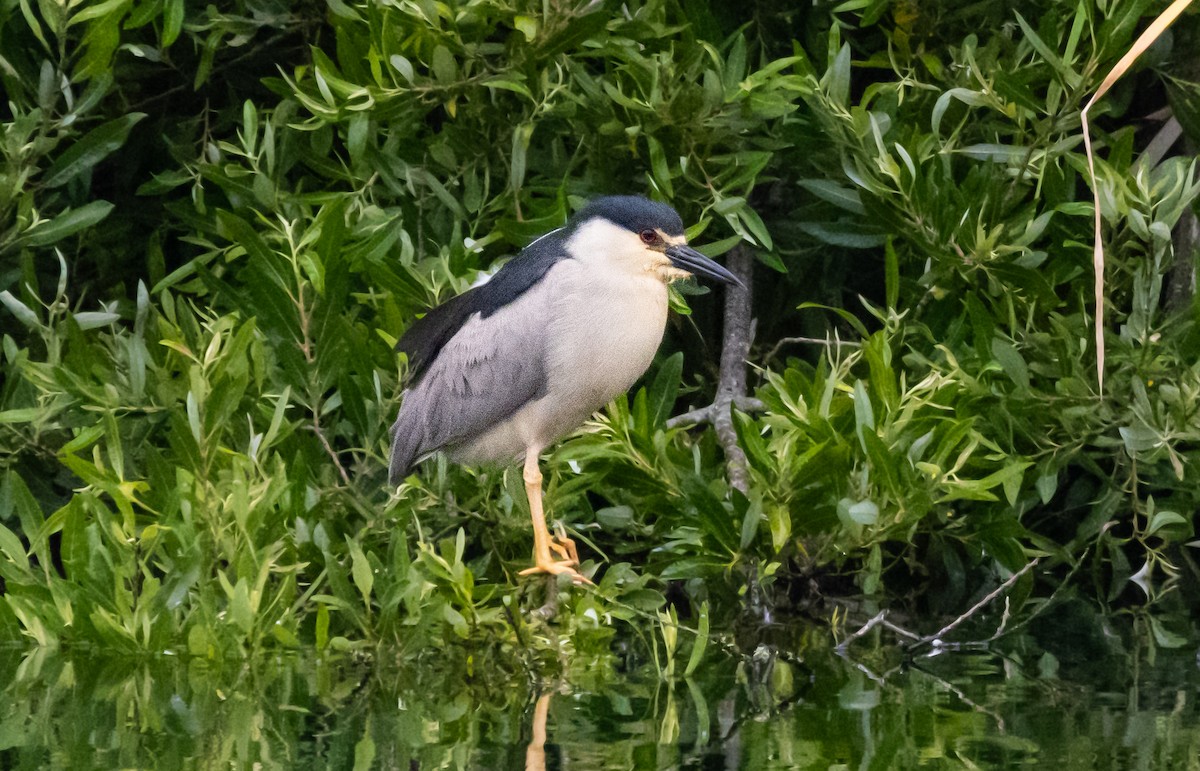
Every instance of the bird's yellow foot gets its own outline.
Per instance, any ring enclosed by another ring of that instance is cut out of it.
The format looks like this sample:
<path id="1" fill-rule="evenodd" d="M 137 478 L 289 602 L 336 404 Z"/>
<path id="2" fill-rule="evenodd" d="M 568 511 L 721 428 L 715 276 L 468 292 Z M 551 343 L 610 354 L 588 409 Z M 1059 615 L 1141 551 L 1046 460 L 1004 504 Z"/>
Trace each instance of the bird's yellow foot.
<path id="1" fill-rule="evenodd" d="M 575 566 L 579 566 L 580 562 L 575 542 L 566 535 L 566 531 L 561 522 L 555 522 L 555 533 L 551 538 L 548 545 L 556 554 L 563 559 L 565 564 L 569 564 Z"/>
<path id="2" fill-rule="evenodd" d="M 591 580 L 577 571 L 575 567 L 579 562 L 572 563 L 567 561 L 557 562 L 551 559 L 539 559 L 534 566 L 521 571 L 518 575 L 529 575 L 537 573 L 544 573 L 556 575 L 563 574 L 568 574 L 576 585 L 595 585 Z"/>

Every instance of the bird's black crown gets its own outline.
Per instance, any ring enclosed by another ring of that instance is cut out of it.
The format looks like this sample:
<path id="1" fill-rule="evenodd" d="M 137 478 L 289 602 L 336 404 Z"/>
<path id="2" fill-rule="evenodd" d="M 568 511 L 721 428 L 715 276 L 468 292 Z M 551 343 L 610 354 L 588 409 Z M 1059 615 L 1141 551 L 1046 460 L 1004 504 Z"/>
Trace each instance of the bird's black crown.
<path id="1" fill-rule="evenodd" d="M 667 204 L 653 201 L 640 196 L 606 196 L 592 200 L 572 218 L 572 225 L 576 225 L 596 217 L 601 217 L 621 227 L 634 232 L 640 232 L 646 229 L 657 229 L 670 236 L 683 235 L 684 231 L 682 220 L 676 211 Z"/>

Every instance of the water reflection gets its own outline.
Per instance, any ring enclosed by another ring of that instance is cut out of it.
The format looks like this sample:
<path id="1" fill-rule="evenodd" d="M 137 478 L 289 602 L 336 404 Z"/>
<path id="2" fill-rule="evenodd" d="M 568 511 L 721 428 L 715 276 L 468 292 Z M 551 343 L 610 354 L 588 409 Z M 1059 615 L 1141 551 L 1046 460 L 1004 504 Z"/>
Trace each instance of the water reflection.
<path id="1" fill-rule="evenodd" d="M 1021 640 L 1002 653 L 965 651 L 907 661 L 886 645 L 859 646 L 851 659 L 817 647 L 739 656 L 714 652 L 692 680 L 662 681 L 649 667 L 621 676 L 603 662 L 575 662 L 555 685 L 535 685 L 515 662 L 456 650 L 414 659 L 377 655 L 371 662 L 310 656 L 276 657 L 250 665 L 164 658 L 139 662 L 73 653 L 0 651 L 5 709 L 0 719 L 0 768 L 319 768 L 452 769 L 871 768 L 1052 766 L 1058 768 L 1188 768 L 1200 757 L 1200 694 L 1195 645 L 1166 651 L 1151 636 L 1104 656 L 1074 659 Z"/>
<path id="2" fill-rule="evenodd" d="M 526 751 L 525 771 L 545 771 L 546 767 L 545 745 L 546 741 L 546 727 L 551 694 L 542 694 L 537 700 L 534 710 L 531 728 L 532 736 Z"/>

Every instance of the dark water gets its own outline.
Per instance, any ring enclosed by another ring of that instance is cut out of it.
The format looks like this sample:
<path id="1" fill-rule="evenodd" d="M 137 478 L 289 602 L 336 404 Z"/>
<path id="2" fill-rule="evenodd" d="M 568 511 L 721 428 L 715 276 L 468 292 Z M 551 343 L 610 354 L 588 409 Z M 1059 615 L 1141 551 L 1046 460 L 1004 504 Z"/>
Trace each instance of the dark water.
<path id="1" fill-rule="evenodd" d="M 309 655 L 220 664 L 165 656 L 146 661 L 107 658 L 82 652 L 0 651 L 0 674 L 5 678 L 0 726 L 0 768 L 83 768 L 728 769 L 1052 768 L 1057 769 L 1200 769 L 1200 671 L 1194 635 L 1162 634 L 1163 628 L 1143 619 L 1099 636 L 1022 637 L 999 649 L 910 656 L 882 637 L 863 638 L 844 657 L 821 645 L 763 647 L 746 655 L 714 645 L 693 678 L 665 680 L 648 663 L 629 670 L 613 656 L 577 661 L 560 656 L 556 679 L 538 681 L 514 654 L 457 649 L 410 656 L 388 651 L 357 660 Z"/>

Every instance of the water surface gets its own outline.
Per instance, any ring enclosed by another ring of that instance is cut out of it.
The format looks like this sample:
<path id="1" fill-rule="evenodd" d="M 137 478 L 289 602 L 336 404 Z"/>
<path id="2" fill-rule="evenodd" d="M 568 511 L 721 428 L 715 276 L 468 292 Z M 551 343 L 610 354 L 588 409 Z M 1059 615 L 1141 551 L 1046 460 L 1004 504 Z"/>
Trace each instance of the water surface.
<path id="1" fill-rule="evenodd" d="M 1054 768 L 1069 769 L 1200 769 L 1200 672 L 1194 635 L 1158 637 L 1152 624 L 1138 622 L 1107 629 L 1095 639 L 1069 634 L 1018 638 L 997 649 L 909 655 L 883 636 L 865 637 L 842 656 L 828 646 L 782 644 L 740 654 L 730 646 L 712 645 L 694 677 L 663 679 L 649 661 L 632 665 L 615 657 L 566 662 L 552 681 L 526 669 L 515 656 L 462 648 L 410 656 L 386 650 L 368 656 L 274 655 L 248 663 L 189 660 L 169 655 L 138 661 L 82 651 L 0 651 L 5 707 L 0 723 L 0 768 L 35 768 L 736 769 Z M 812 629 L 810 639 L 829 635 Z"/>

